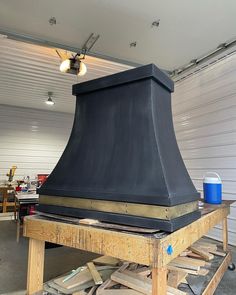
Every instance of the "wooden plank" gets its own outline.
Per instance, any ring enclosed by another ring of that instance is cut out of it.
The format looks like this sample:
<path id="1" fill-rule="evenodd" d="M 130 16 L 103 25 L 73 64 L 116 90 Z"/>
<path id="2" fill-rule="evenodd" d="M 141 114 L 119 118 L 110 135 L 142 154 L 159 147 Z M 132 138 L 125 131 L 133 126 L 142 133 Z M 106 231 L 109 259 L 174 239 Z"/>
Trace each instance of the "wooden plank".
<path id="1" fill-rule="evenodd" d="M 189 269 L 181 268 L 169 265 L 167 265 L 167 269 L 169 270 L 180 271 L 184 272 L 188 274 L 196 275 L 196 276 L 198 275 L 198 271 L 194 271 Z"/>
<path id="2" fill-rule="evenodd" d="M 94 294 L 96 290 L 97 286 L 94 286 L 87 292 L 83 290 L 71 293 L 73 294 L 71 295 L 94 295 Z"/>
<path id="3" fill-rule="evenodd" d="M 198 274 L 202 276 L 206 276 L 209 272 L 209 271 L 210 270 L 206 269 L 203 268 L 199 270 L 198 273 Z"/>
<path id="4" fill-rule="evenodd" d="M 223 241 L 223 251 L 226 251 L 224 252 L 228 251 L 228 225 L 227 218 L 226 216 L 223 220 L 222 225 Z"/>
<path id="5" fill-rule="evenodd" d="M 54 279 L 54 282 L 58 285 L 66 289 L 69 289 L 77 287 L 77 286 L 85 284 L 89 282 L 94 279 L 93 278 L 92 275 L 89 269 L 84 269 L 84 270 L 78 273 L 70 279 L 68 281 L 64 281 L 64 279 L 68 276 L 64 276 L 59 278 Z M 101 277 L 105 276 L 106 277 L 117 269 L 112 266 L 98 266 L 97 269 L 101 274 Z"/>
<path id="6" fill-rule="evenodd" d="M 160 267 L 165 265 L 169 263 L 173 259 L 178 256 L 181 252 L 185 251 L 188 247 L 198 240 L 203 236 L 208 233 L 208 231 L 216 225 L 220 223 L 229 214 L 230 210 L 229 206 L 223 203 L 221 207 L 214 207 L 219 208 L 214 211 L 203 216 L 199 219 L 192 223 L 168 235 L 160 240 L 158 247 L 159 250 L 157 255 L 153 257 L 153 262 Z M 166 250 L 169 245 L 172 245 L 173 252 L 171 255 L 167 255 Z"/>
<path id="7" fill-rule="evenodd" d="M 194 258 L 194 259 L 198 259 L 202 260 L 202 257 L 201 256 L 196 254 L 191 251 L 189 251 L 189 254 L 188 252 L 187 257 Z"/>
<path id="8" fill-rule="evenodd" d="M 194 246 L 198 246 L 205 249 L 212 250 L 217 250 L 217 245 L 213 243 L 203 242 L 205 241 L 200 240 L 198 241 L 193 244 Z"/>
<path id="9" fill-rule="evenodd" d="M 84 290 L 94 286 L 94 281 L 91 279 L 90 281 L 84 284 L 76 286 L 76 287 L 69 289 L 64 288 L 53 282 L 55 281 L 52 280 L 48 282 L 47 281 L 47 285 L 59 291 L 59 293 L 66 294 L 70 295 L 72 293 Z"/>
<path id="10" fill-rule="evenodd" d="M 97 288 L 97 286 L 95 286 L 91 288 L 87 294 L 88 295 L 94 295 Z"/>
<path id="11" fill-rule="evenodd" d="M 115 266 L 119 264 L 120 260 L 116 258 L 109 256 L 102 256 L 100 257 L 99 257 L 93 260 L 94 263 L 100 265 L 111 265 Z"/>
<path id="12" fill-rule="evenodd" d="M 148 278 L 145 278 L 128 270 L 124 270 L 123 272 L 119 272 L 119 271 L 116 272 L 111 275 L 111 279 L 127 287 L 147 295 L 164 295 L 168 294 L 179 295 L 186 295 L 186 293 L 172 287 L 167 286 L 162 280 L 162 284 L 153 290 L 152 284 L 152 280 Z M 162 270 L 162 274 L 158 273 L 157 276 L 159 275 L 162 279 L 165 274 L 166 276 L 166 270 Z"/>
<path id="13" fill-rule="evenodd" d="M 28 263 L 27 284 L 27 295 L 30 295 L 43 290 L 43 283 L 44 261 L 45 242 L 43 241 L 42 241 L 30 238 L 29 243 Z"/>
<path id="14" fill-rule="evenodd" d="M 172 261 L 180 262 L 184 262 L 188 264 L 191 264 L 197 266 L 205 266 L 206 264 L 207 263 L 203 260 L 199 259 L 194 259 L 187 257 L 178 257 L 176 258 Z"/>
<path id="15" fill-rule="evenodd" d="M 187 273 L 179 271 L 173 271 L 173 270 L 168 272 L 168 278 L 167 282 L 168 286 L 172 287 L 177 288 L 179 285 L 187 275 Z"/>
<path id="16" fill-rule="evenodd" d="M 210 253 L 215 255 L 218 256 L 225 257 L 226 255 L 226 253 L 218 251 L 209 251 Z"/>
<path id="17" fill-rule="evenodd" d="M 169 292 L 169 294 L 174 295 L 187 295 L 187 293 L 172 287 L 169 286 L 167 287 L 168 289 L 167 295 Z"/>
<path id="18" fill-rule="evenodd" d="M 209 261 L 213 259 L 214 257 L 214 255 L 207 252 L 198 247 L 194 246 L 190 246 L 189 248 L 192 252 L 197 254 L 203 258 L 207 261 Z"/>
<path id="19" fill-rule="evenodd" d="M 152 255 L 153 243 L 157 241 L 149 236 L 147 237 L 140 235 L 123 232 L 114 231 L 82 225 L 69 224 L 50 220 L 46 220 L 36 216 L 27 216 L 24 220 L 24 236 L 30 237 L 50 242 L 99 254 L 109 256 L 116 257 L 124 260 L 131 261 L 145 265 L 150 265 L 152 262 Z"/>
<path id="20" fill-rule="evenodd" d="M 198 271 L 200 270 L 200 266 L 199 266 L 188 264 L 184 262 L 177 262 L 174 260 L 170 262 L 169 265 L 169 266 L 173 266 L 181 268 L 189 269 L 191 270 Z"/>
<path id="21" fill-rule="evenodd" d="M 87 295 L 88 293 L 83 290 L 80 291 L 72 293 L 72 295 Z"/>
<path id="22" fill-rule="evenodd" d="M 96 292 L 96 295 L 104 294 L 102 293 L 106 288 L 110 288 L 118 284 L 119 283 L 112 281 L 110 278 L 106 280 L 103 284 L 99 286 Z M 129 265 L 129 263 L 128 262 L 124 262 L 117 271 L 122 271 L 126 269 Z"/>
<path id="23" fill-rule="evenodd" d="M 227 269 L 229 264 L 230 264 L 232 259 L 231 254 L 232 253 L 228 253 L 226 257 L 224 259 L 220 266 L 217 270 L 209 283 L 203 292 L 202 295 L 213 295 L 216 289 L 224 274 Z"/>
<path id="24" fill-rule="evenodd" d="M 40 195 L 39 199 L 39 203 L 42 204 L 75 208 L 105 212 L 110 212 L 120 214 L 153 218 L 168 220 L 179 217 L 197 210 L 198 208 L 198 202 L 196 201 L 169 207 L 155 205 L 139 204 L 124 202 L 111 201 L 103 200 L 99 200 L 83 198 L 63 197 Z"/>
<path id="25" fill-rule="evenodd" d="M 150 275 L 151 273 L 151 268 L 149 267 L 143 267 L 139 268 L 133 271 L 135 273 L 139 274 L 143 276 L 147 276 L 146 277 Z"/>
<path id="26" fill-rule="evenodd" d="M 85 218 L 86 219 L 83 219 L 79 220 L 80 225 L 81 224 L 88 225 L 93 225 L 99 223 L 99 221 L 98 220 Z"/>
<path id="27" fill-rule="evenodd" d="M 148 278 L 146 278 L 140 275 L 127 270 L 125 270 L 122 272 L 116 271 L 111 275 L 111 279 L 127 287 L 135 290 L 140 292 L 144 294 L 150 295 L 152 291 L 152 280 Z"/>
<path id="28" fill-rule="evenodd" d="M 103 291 L 98 294 L 100 295 L 141 295 L 143 294 L 139 292 L 131 289 L 113 289 L 111 290 L 103 290 Z"/>
<path id="29" fill-rule="evenodd" d="M 93 262 L 89 262 L 88 261 L 87 266 L 92 276 L 95 283 L 95 285 L 101 285 L 103 282 L 103 280 L 101 276 L 97 270 Z"/>
<path id="30" fill-rule="evenodd" d="M 103 284 L 99 286 L 96 292 L 96 295 L 100 295 L 104 293 L 103 292 L 106 288 L 110 288 L 118 284 L 119 283 L 112 281 L 110 278 L 106 280 Z"/>

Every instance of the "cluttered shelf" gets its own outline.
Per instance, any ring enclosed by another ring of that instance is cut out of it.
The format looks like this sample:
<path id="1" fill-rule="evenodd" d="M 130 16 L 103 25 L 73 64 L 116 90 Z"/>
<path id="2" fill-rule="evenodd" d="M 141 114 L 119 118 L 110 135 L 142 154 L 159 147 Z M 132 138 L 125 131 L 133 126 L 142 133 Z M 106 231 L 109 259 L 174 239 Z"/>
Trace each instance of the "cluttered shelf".
<path id="1" fill-rule="evenodd" d="M 43 289 L 44 245 L 45 241 L 92 252 L 143 265 L 150 266 L 152 271 L 152 293 L 146 293 L 158 295 L 167 294 L 167 273 L 168 269 L 167 265 L 197 241 L 216 225 L 222 222 L 223 226 L 223 250 L 227 255 L 224 261 L 224 270 L 232 260 L 228 249 L 227 216 L 230 211 L 230 202 L 224 202 L 220 205 L 209 205 L 205 206 L 201 209 L 202 217 L 188 225 L 172 233 L 167 234 L 159 231 L 151 232 L 128 231 L 124 229 L 117 230 L 113 228 L 102 227 L 102 224 L 96 223 L 83 224 L 84 220 L 77 220 L 77 225 L 75 219 L 66 220 L 57 216 L 55 218 L 37 215 L 26 217 L 24 223 L 24 235 L 30 238 L 29 251 L 27 290 L 28 294 L 32 294 Z M 204 251 L 192 248 L 193 252 L 197 255 L 204 256 Z M 210 290 L 207 294 L 213 294 Z"/>

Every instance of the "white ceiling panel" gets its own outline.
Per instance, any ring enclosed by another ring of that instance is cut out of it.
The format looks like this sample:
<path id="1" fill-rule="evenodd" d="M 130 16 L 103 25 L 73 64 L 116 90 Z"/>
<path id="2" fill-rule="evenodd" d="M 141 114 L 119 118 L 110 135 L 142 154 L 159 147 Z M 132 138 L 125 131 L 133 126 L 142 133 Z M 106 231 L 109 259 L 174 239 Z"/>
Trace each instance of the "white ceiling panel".
<path id="1" fill-rule="evenodd" d="M 217 47 L 221 43 L 236 38 L 236 19 L 235 15 L 236 9 L 236 0 L 180 0 L 176 1 L 170 0 L 121 0 L 117 1 L 105 0 L 72 0 L 68 1 L 62 0 L 0 0 L 0 28 L 14 32 L 31 36 L 77 48 L 81 48 L 88 37 L 92 32 L 100 35 L 99 39 L 92 50 L 97 53 L 112 57 L 143 64 L 152 62 L 164 69 L 170 70 L 179 67 Z M 56 17 L 57 24 L 51 26 L 48 21 L 51 16 Z M 161 19 L 159 28 L 151 26 L 152 22 Z M 137 46 L 130 48 L 129 43 L 137 41 Z"/>
<path id="2" fill-rule="evenodd" d="M 72 85 L 78 83 L 108 75 L 128 69 L 129 66 L 116 63 L 92 57 L 87 56 L 85 60 L 87 67 L 87 74 L 81 78 L 74 75 L 62 73 L 59 70 L 60 60 L 54 49 L 15 41 L 4 38 L 0 38 L 0 104 L 11 105 L 32 108 L 63 112 L 73 113 L 75 106 L 75 98 L 72 94 Z M 44 103 L 47 98 L 48 91 L 53 91 L 54 106 L 49 106 Z"/>

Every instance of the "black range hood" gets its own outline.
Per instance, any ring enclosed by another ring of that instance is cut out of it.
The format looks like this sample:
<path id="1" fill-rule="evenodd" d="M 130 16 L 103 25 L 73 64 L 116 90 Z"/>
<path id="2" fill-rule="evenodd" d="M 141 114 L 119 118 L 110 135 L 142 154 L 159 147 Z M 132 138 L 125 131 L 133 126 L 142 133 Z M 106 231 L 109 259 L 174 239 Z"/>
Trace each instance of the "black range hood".
<path id="1" fill-rule="evenodd" d="M 174 88 L 172 80 L 154 65 L 148 65 L 109 76 L 86 82 L 73 85 L 73 93 L 77 98 L 74 123 L 70 138 L 66 148 L 56 167 L 39 190 L 40 198 L 39 210 L 50 213 L 62 214 L 72 216 L 93 218 L 101 220 L 145 227 L 153 227 L 169 231 L 177 229 L 198 218 L 197 202 L 199 196 L 187 172 L 177 145 L 173 125 L 171 107 L 171 94 Z M 162 212 L 169 212 L 165 217 Z M 153 214 L 147 214 L 153 210 Z"/>

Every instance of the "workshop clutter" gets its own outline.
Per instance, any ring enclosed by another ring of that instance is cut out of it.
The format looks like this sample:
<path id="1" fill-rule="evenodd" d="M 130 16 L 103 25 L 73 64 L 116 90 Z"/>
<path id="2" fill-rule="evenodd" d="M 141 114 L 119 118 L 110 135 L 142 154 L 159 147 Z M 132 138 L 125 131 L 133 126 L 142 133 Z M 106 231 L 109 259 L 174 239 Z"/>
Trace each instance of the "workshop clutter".
<path id="1" fill-rule="evenodd" d="M 147 266 L 120 260 L 109 256 L 102 256 L 60 277 L 51 280 L 43 285 L 45 294 L 63 294 L 86 295 L 127 295 L 152 294 L 152 273 L 151 268 Z M 183 295 L 188 294 L 189 288 L 195 295 L 202 291 L 205 286 L 208 282 L 208 275 L 214 274 L 214 268 L 218 261 L 227 255 L 219 250 L 217 245 L 200 239 L 178 257 L 172 260 L 168 265 L 168 276 L 167 295 Z"/>

